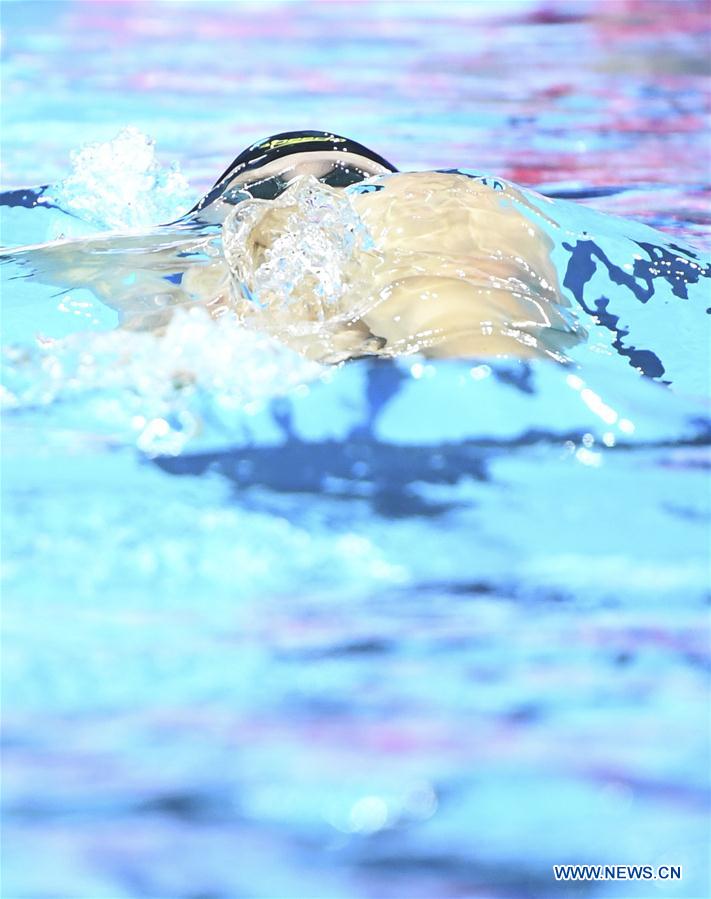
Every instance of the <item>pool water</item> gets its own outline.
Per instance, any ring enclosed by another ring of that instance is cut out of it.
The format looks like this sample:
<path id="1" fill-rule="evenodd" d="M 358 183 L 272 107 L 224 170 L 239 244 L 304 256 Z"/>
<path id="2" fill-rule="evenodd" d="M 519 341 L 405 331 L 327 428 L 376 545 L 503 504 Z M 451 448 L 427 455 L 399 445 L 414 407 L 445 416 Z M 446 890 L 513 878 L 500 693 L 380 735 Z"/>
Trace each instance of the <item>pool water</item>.
<path id="1" fill-rule="evenodd" d="M 179 312 L 162 335 L 116 330 L 116 313 L 87 289 L 56 290 L 12 263 L 2 266 L 4 401 L 2 466 L 3 836 L 2 899 L 389 897 L 705 896 L 709 894 L 709 366 L 708 61 L 708 16 L 703 3 L 629 2 L 371 3 L 3 3 L 3 191 L 46 185 L 57 205 L 2 205 L 2 244 L 16 246 L 118 229 L 146 230 L 187 210 L 245 145 L 272 132 L 321 127 L 352 136 L 407 170 L 459 169 L 541 191 L 525 195 L 555 219 L 553 258 L 589 338 L 566 367 L 544 361 L 395 359 L 322 367 L 264 336 L 194 311 Z M 556 883 L 553 863 L 683 865 L 681 882 Z"/>

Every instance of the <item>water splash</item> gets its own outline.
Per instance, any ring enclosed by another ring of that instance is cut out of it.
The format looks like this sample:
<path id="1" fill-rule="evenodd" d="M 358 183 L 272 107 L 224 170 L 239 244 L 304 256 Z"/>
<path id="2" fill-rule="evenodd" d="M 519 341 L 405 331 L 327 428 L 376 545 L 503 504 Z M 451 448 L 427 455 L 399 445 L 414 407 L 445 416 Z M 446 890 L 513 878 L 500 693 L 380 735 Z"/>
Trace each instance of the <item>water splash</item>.
<path id="1" fill-rule="evenodd" d="M 149 455 L 178 453 L 204 429 L 206 420 L 219 430 L 221 416 L 230 419 L 241 414 L 249 417 L 259 411 L 262 404 L 321 377 L 322 369 L 271 338 L 243 328 L 233 320 L 214 321 L 204 308 L 177 309 L 163 333 L 116 330 L 75 335 L 61 339 L 39 339 L 33 347 L 11 346 L 3 349 L 3 388 L 0 397 L 4 410 L 30 411 L 64 402 L 74 406 L 76 417 L 69 415 L 78 425 L 109 433 L 113 441 L 133 443 Z"/>
<path id="2" fill-rule="evenodd" d="M 312 175 L 297 179 L 289 189 L 274 201 L 248 200 L 235 207 L 226 220 L 223 229 L 225 256 L 235 276 L 238 290 L 247 290 L 249 299 L 264 307 L 294 306 L 305 293 L 313 294 L 315 318 L 321 323 L 338 310 L 349 284 L 346 277 L 347 269 L 355 254 L 372 246 L 372 239 L 346 193 L 320 184 Z M 260 253 L 253 252 L 254 230 L 258 223 L 270 231 L 271 243 Z"/>
<path id="3" fill-rule="evenodd" d="M 43 197 L 99 229 L 138 229 L 176 218 L 189 209 L 193 201 L 193 194 L 177 162 L 163 167 L 156 154 L 154 141 L 136 128 L 130 126 L 123 129 L 111 141 L 92 143 L 70 153 L 72 173 L 47 189 Z"/>

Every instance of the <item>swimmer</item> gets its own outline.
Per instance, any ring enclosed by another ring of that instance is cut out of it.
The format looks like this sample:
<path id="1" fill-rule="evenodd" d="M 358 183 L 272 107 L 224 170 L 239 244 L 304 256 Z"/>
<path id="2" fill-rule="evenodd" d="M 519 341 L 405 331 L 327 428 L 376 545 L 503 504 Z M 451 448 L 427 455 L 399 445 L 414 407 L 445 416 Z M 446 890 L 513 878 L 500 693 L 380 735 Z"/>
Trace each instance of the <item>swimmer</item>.
<path id="1" fill-rule="evenodd" d="M 31 266 L 37 279 L 68 288 L 86 287 L 118 312 L 123 328 L 160 330 L 178 307 L 202 305 L 215 317 L 235 315 L 245 326 L 267 332 L 312 359 L 328 363 L 369 354 L 393 356 L 418 352 L 431 357 L 545 357 L 566 361 L 566 349 L 585 339 L 586 333 L 572 312 L 551 257 L 553 241 L 540 224 L 541 214 L 516 186 L 454 172 L 399 173 L 386 159 L 354 141 L 326 132 L 281 133 L 251 146 L 236 158 L 203 199 L 181 219 L 145 234 L 109 234 L 11 251 L 5 255 Z"/>

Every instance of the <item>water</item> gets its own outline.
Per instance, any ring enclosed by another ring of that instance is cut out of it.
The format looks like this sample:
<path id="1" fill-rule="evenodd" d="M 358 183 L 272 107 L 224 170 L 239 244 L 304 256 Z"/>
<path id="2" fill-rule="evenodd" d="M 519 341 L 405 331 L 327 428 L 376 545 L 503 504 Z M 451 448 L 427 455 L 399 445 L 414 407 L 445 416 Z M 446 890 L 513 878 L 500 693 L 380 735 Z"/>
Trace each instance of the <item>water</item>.
<path id="1" fill-rule="evenodd" d="M 49 206 L 3 208 L 3 244 L 18 245 L 131 228 L 140 247 L 148 230 L 188 209 L 235 154 L 254 139 L 289 128 L 328 127 L 360 139 L 404 169 L 466 169 L 545 191 L 554 203 L 524 195 L 552 215 L 553 259 L 587 340 L 567 350 L 574 364 L 504 360 L 366 359 L 335 367 L 304 359 L 272 337 L 188 308 L 171 318 L 164 335 L 115 329 L 119 313 L 86 287 L 61 292 L 3 265 L 4 420 L 3 471 L 4 899 L 25 897 L 554 896 L 573 892 L 551 876 L 557 862 L 682 864 L 682 883 L 587 883 L 590 896 L 701 896 L 708 894 L 708 369 L 706 256 L 709 240 L 703 92 L 706 49 L 701 4 L 239 4 L 4 4 L 4 187 L 40 186 L 76 218 Z M 627 215 L 668 235 L 595 215 L 594 210 Z"/>

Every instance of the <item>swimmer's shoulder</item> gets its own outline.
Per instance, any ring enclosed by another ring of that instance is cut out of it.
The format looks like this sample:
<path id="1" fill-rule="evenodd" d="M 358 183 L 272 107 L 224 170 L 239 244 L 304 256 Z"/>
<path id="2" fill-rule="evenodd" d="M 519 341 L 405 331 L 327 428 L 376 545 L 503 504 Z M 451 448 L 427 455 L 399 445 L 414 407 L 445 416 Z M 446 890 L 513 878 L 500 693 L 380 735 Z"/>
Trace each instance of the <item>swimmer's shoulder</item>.
<path id="1" fill-rule="evenodd" d="M 432 212 L 442 202 L 456 200 L 470 208 L 498 208 L 504 200 L 521 201 L 521 190 L 513 183 L 493 176 L 462 170 L 446 170 L 403 172 L 375 176 L 360 183 L 349 186 L 346 190 L 356 201 L 356 206 L 378 207 L 385 203 L 412 204 L 432 207 Z"/>

